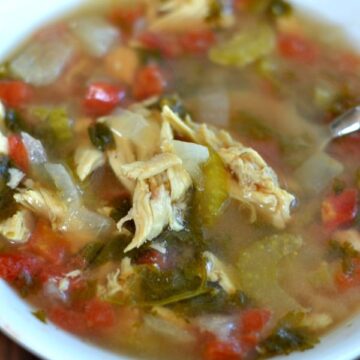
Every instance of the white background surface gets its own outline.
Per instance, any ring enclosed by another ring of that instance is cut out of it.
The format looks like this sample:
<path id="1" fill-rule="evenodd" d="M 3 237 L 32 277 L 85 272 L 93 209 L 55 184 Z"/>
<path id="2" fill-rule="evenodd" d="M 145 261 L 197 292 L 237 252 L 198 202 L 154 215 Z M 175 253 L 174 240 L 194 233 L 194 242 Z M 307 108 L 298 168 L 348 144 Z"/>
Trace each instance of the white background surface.
<path id="1" fill-rule="evenodd" d="M 0 326 L 7 334 L 27 348 L 46 359 L 53 360 L 100 360 L 126 359 L 93 347 L 58 329 L 51 325 L 44 325 L 33 317 L 27 304 L 22 301 L 10 288 L 0 281 Z M 36 26 L 79 4 L 83 0 L 0 0 L 0 59 L 20 41 L 28 36 Z M 289 360 L 348 360 L 353 359 L 360 354 L 360 316 L 345 325 L 322 340 L 321 344 L 314 349 L 303 353 L 297 353 L 285 358 Z M 292 2 L 321 16 L 343 26 L 351 37 L 355 40 L 360 50 L 360 0 L 293 0 Z"/>

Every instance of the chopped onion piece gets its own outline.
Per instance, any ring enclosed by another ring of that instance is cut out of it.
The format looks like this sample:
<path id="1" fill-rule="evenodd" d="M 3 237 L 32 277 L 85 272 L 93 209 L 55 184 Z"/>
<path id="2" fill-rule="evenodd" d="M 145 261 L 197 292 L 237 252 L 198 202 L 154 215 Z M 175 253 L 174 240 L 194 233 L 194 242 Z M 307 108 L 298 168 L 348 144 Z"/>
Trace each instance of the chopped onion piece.
<path id="1" fill-rule="evenodd" d="M 317 193 L 325 189 L 325 188 L 333 179 L 335 177 L 339 175 L 343 172 L 343 165 L 339 162 L 323 152 L 318 152 L 309 158 L 295 171 L 295 175 L 301 185 L 309 192 L 313 193 Z"/>
<path id="2" fill-rule="evenodd" d="M 25 132 L 22 132 L 21 134 L 23 142 L 26 148 L 29 158 L 30 162 L 34 164 L 40 164 L 46 162 L 47 162 L 47 155 L 45 150 L 41 142 Z"/>
<path id="3" fill-rule="evenodd" d="M 196 112 L 197 118 L 199 122 L 208 123 L 221 127 L 227 127 L 228 125 L 230 110 L 230 102 L 229 97 L 226 91 L 222 89 L 212 91 L 208 91 L 201 94 L 197 97 L 196 108 Z"/>
<path id="4" fill-rule="evenodd" d="M 71 25 L 74 35 L 82 42 L 89 53 L 94 56 L 99 57 L 104 56 L 111 48 L 119 37 L 120 35 L 119 31 L 109 23 L 100 16 L 95 16 L 81 19 L 74 21 Z"/>
<path id="5" fill-rule="evenodd" d="M 53 180 L 57 188 L 61 191 L 63 199 L 68 203 L 72 203 L 72 204 L 80 202 L 80 196 L 79 191 L 70 175 L 63 165 L 58 164 L 46 163 L 45 168 Z"/>
<path id="6" fill-rule="evenodd" d="M 208 160 L 209 156 L 209 151 L 207 147 L 198 144 L 174 140 L 173 144 L 176 155 L 180 157 L 183 162 L 183 166 L 189 173 L 193 179 L 199 179 L 201 176 L 201 172 L 200 165 Z"/>
<path id="7" fill-rule="evenodd" d="M 106 217 L 88 209 L 86 207 L 74 205 L 70 207 L 67 218 L 65 219 L 61 228 L 62 231 L 68 231 L 72 232 L 83 231 L 89 231 L 93 232 L 97 235 L 109 231 L 113 226 L 114 228 L 114 223 L 110 217 Z"/>
<path id="8" fill-rule="evenodd" d="M 13 189 L 17 188 L 17 187 L 21 182 L 25 176 L 25 175 L 23 172 L 16 168 L 10 168 L 8 172 L 9 172 L 10 178 L 8 182 L 7 181 L 7 186 Z"/>
<path id="9" fill-rule="evenodd" d="M 120 110 L 115 115 L 101 118 L 100 121 L 106 122 L 107 124 L 115 135 L 126 138 L 132 141 L 136 147 L 137 159 L 140 160 L 147 160 L 153 156 L 159 144 L 159 135 L 160 131 L 159 126 L 156 122 L 148 120 L 140 114 L 125 110 Z"/>
<path id="10" fill-rule="evenodd" d="M 13 74 L 34 85 L 41 86 L 48 85 L 55 81 L 61 74 L 63 70 L 73 55 L 74 49 L 72 41 L 66 37 L 59 37 L 55 42 L 53 38 L 46 39 L 29 44 L 10 64 L 10 69 Z"/>

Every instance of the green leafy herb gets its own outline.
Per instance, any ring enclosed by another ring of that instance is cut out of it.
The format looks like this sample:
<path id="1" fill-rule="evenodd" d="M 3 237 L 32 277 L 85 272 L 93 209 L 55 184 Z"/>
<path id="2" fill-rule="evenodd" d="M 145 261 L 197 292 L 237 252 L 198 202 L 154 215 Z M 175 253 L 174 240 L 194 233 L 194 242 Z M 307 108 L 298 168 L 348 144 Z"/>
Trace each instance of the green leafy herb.
<path id="1" fill-rule="evenodd" d="M 25 125 L 22 118 L 16 110 L 11 109 L 7 109 L 6 111 L 5 118 L 5 124 L 8 129 L 13 132 L 19 132 L 23 130 L 25 130 Z"/>
<path id="2" fill-rule="evenodd" d="M 86 245 L 80 250 L 80 254 L 86 261 L 88 267 L 96 267 L 104 264 L 111 261 L 119 261 L 122 259 L 124 250 L 129 241 L 128 237 L 123 235 L 119 235 L 106 240 L 96 241 L 90 243 Z"/>
<path id="3" fill-rule="evenodd" d="M 145 65 L 153 62 L 157 63 L 162 60 L 162 55 L 160 50 L 154 49 L 138 48 L 137 51 L 140 62 Z"/>
<path id="4" fill-rule="evenodd" d="M 32 311 L 32 315 L 35 317 L 41 322 L 45 324 L 47 323 L 47 316 L 45 312 L 46 311 L 40 310 L 38 310 L 33 312 Z"/>
<path id="5" fill-rule="evenodd" d="M 273 0 L 269 5 L 267 11 L 268 14 L 272 17 L 276 18 L 289 15 L 292 13 L 292 9 L 291 5 L 287 2 L 283 0 Z"/>
<path id="6" fill-rule="evenodd" d="M 230 313 L 237 310 L 247 307 L 250 303 L 249 299 L 243 291 L 239 291 L 231 295 L 227 294 L 224 290 L 216 288 L 206 293 L 181 302 L 181 303 L 175 305 L 174 310 L 181 313 L 184 313 L 189 316 L 197 316 L 202 314 L 211 313 Z"/>
<path id="7" fill-rule="evenodd" d="M 99 123 L 97 123 L 91 126 L 90 126 L 88 130 L 90 139 L 94 146 L 98 148 L 99 150 L 104 151 L 115 146 L 115 143 L 113 135 L 110 129 L 105 124 Z"/>
<path id="8" fill-rule="evenodd" d="M 318 342 L 318 338 L 310 332 L 310 330 L 302 325 L 302 321 L 304 317 L 304 314 L 300 312 L 291 312 L 282 319 L 279 322 L 270 336 L 268 337 L 257 346 L 258 353 L 263 356 L 272 356 L 284 354 L 289 354 L 294 351 L 303 351 L 314 347 Z"/>
<path id="9" fill-rule="evenodd" d="M 333 192 L 337 195 L 343 192 L 346 187 L 346 182 L 338 178 L 335 178 L 333 181 L 333 186 L 332 184 L 333 190 Z"/>
<path id="10" fill-rule="evenodd" d="M 334 260 L 340 259 L 342 264 L 342 269 L 345 274 L 350 275 L 354 272 L 354 260 L 360 257 L 360 252 L 356 251 L 350 242 L 344 242 L 340 243 L 339 241 L 331 240 L 329 242 L 329 250 L 328 255 L 330 259 L 336 259 Z"/>

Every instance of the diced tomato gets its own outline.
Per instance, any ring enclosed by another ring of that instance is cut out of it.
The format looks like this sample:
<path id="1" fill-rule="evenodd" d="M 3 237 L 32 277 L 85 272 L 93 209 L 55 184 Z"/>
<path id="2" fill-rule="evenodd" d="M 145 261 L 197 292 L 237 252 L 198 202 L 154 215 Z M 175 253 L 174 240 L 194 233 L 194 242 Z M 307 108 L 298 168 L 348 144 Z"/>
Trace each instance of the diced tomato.
<path id="1" fill-rule="evenodd" d="M 32 94 L 32 90 L 31 86 L 21 81 L 15 80 L 10 80 L 6 81 L 0 81 L 0 99 L 4 102 L 6 106 L 13 108 L 17 108 L 27 103 L 31 98 Z"/>
<path id="2" fill-rule="evenodd" d="M 284 33 L 279 35 L 278 42 L 278 50 L 282 56 L 288 59 L 310 64 L 314 63 L 318 57 L 319 51 L 311 41 L 301 36 L 302 35 L 288 33 L 286 34 Z"/>
<path id="3" fill-rule="evenodd" d="M 242 314 L 241 320 L 242 330 L 242 331 L 246 333 L 254 332 L 258 332 L 262 331 L 264 327 L 269 321 L 271 317 L 271 313 L 269 310 L 263 309 L 251 309 L 246 311 Z"/>
<path id="4" fill-rule="evenodd" d="M 101 301 L 97 299 L 93 299 L 85 305 L 85 315 L 86 323 L 89 328 L 99 329 L 105 329 L 111 327 L 115 324 L 115 318 L 116 320 L 115 312 L 111 304 Z"/>
<path id="5" fill-rule="evenodd" d="M 152 50 L 158 50 L 161 54 L 163 56 L 167 58 L 173 58 L 182 54 L 182 50 L 177 38 L 171 35 L 167 35 L 163 34 L 149 32 L 145 32 L 140 35 L 138 39 L 140 43 L 142 43 L 145 48 Z"/>
<path id="6" fill-rule="evenodd" d="M 45 220 L 39 219 L 36 224 L 36 226 L 31 236 L 28 246 L 30 250 L 48 260 L 51 264 L 51 266 L 55 266 L 61 264 L 69 250 L 69 245 L 65 238 L 60 234 L 53 231 L 49 223 Z"/>
<path id="7" fill-rule="evenodd" d="M 214 340 L 207 343 L 203 355 L 203 360 L 242 360 L 243 356 L 241 349 L 237 346 L 231 343 L 228 343 L 217 340 Z"/>
<path id="8" fill-rule="evenodd" d="M 248 351 L 253 348 L 258 344 L 261 333 L 266 325 L 269 321 L 271 317 L 270 311 L 263 309 L 251 309 L 244 312 L 241 317 L 241 333 L 240 337 L 242 346 L 244 350 Z"/>
<path id="9" fill-rule="evenodd" d="M 126 93 L 124 88 L 119 86 L 115 86 L 108 83 L 102 82 L 97 82 L 89 85 L 85 96 L 84 103 L 84 107 L 87 114 L 97 116 L 105 115 L 111 112 L 118 105 L 122 102 L 125 97 Z"/>
<path id="10" fill-rule="evenodd" d="M 323 201 L 321 211 L 323 224 L 328 231 L 332 231 L 340 226 L 349 224 L 356 217 L 358 210 L 358 191 L 355 189 L 347 189 L 338 195 L 330 196 Z"/>
<path id="11" fill-rule="evenodd" d="M 166 268 L 167 263 L 166 259 L 166 255 L 160 253 L 160 252 L 153 249 L 149 249 L 142 253 L 138 259 L 137 257 L 136 264 L 143 265 L 153 265 L 159 268 L 159 269 L 163 269 Z"/>
<path id="12" fill-rule="evenodd" d="M 23 276 L 23 277 L 32 278 L 37 275 L 40 271 L 42 267 L 42 261 L 34 256 L 27 254 L 0 254 L 0 278 L 1 278 L 7 281 L 12 282 Z"/>
<path id="13" fill-rule="evenodd" d="M 83 333 L 86 331 L 87 327 L 85 316 L 82 312 L 77 311 L 59 306 L 57 306 L 50 311 L 48 315 L 50 320 L 63 329 L 69 331 L 76 333 Z"/>
<path id="14" fill-rule="evenodd" d="M 119 26 L 124 30 L 129 32 L 133 30 L 133 28 L 136 23 L 144 14 L 144 8 L 140 5 L 135 6 L 127 7 L 116 7 L 112 9 L 108 17 L 111 22 L 115 25 Z"/>
<path id="15" fill-rule="evenodd" d="M 207 52 L 210 47 L 215 43 L 216 39 L 214 32 L 210 30 L 197 30 L 186 33 L 180 37 L 180 42 L 185 51 L 195 54 L 199 54 Z"/>
<path id="16" fill-rule="evenodd" d="M 360 286 L 360 260 L 354 258 L 353 263 L 353 270 L 351 274 L 346 274 L 342 271 L 336 273 L 335 278 L 336 283 L 340 291 L 346 291 L 353 287 Z"/>
<path id="17" fill-rule="evenodd" d="M 160 95 L 164 92 L 166 85 L 166 81 L 164 75 L 158 66 L 154 65 L 148 65 L 139 70 L 135 78 L 133 89 L 133 95 L 135 99 L 139 100 L 143 100 L 152 96 Z"/>
<path id="18" fill-rule="evenodd" d="M 13 134 L 8 136 L 9 157 L 13 161 L 15 165 L 25 172 L 28 172 L 29 168 L 29 160 L 27 150 L 22 140 L 21 136 L 17 134 Z"/>

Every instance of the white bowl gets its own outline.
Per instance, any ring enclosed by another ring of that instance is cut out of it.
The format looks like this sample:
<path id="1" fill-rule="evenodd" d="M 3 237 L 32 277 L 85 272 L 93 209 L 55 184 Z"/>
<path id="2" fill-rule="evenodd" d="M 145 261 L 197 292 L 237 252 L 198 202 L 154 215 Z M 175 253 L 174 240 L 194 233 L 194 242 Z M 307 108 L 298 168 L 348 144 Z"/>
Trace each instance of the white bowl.
<path id="1" fill-rule="evenodd" d="M 41 323 L 31 315 L 32 308 L 18 297 L 4 282 L 0 281 L 0 329 L 7 335 L 26 348 L 44 359 L 53 360 L 70 360 L 75 359 L 98 360 L 124 360 L 129 358 L 114 354 L 88 344 L 50 324 L 46 325 Z M 13 49 L 37 27 L 75 7 L 87 0 L 0 0 L 0 59 Z M 292 360 L 351 360 L 360 355 L 360 316 L 357 316 L 323 338 L 320 344 L 313 349 L 302 353 L 295 353 L 285 359 Z M 336 0 L 292 0 L 293 3 L 302 8 L 333 23 L 340 25 L 360 49 L 360 31 L 358 15 L 360 11 L 360 0 L 345 0 L 340 2 Z"/>

